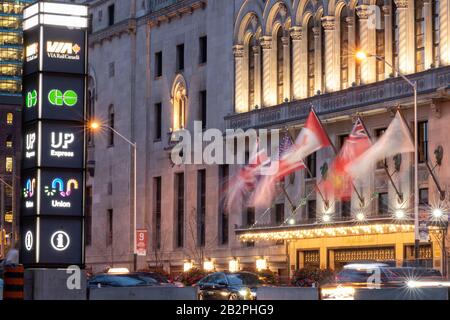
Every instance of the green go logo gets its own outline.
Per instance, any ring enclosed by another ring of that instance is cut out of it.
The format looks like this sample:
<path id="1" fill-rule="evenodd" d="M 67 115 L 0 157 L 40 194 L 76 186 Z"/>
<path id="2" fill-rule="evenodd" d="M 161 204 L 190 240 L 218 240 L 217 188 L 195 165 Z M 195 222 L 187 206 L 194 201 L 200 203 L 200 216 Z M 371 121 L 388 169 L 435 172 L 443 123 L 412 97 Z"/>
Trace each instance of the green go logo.
<path id="1" fill-rule="evenodd" d="M 76 105 L 78 101 L 78 96 L 75 91 L 71 90 L 68 90 L 63 93 L 62 91 L 57 89 L 54 89 L 49 92 L 48 97 L 49 102 L 53 105 L 58 106 L 67 106 L 71 107 Z"/>
<path id="2" fill-rule="evenodd" d="M 28 92 L 26 96 L 26 107 L 29 108 L 35 107 L 37 104 L 37 91 L 35 90 L 31 90 L 33 91 Z"/>

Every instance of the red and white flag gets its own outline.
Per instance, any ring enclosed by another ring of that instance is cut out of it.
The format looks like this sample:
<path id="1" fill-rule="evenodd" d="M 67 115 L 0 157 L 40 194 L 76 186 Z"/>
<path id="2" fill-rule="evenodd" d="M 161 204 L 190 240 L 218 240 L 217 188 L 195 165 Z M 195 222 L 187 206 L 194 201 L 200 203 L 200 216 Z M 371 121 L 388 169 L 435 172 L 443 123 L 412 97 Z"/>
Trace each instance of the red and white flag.
<path id="1" fill-rule="evenodd" d="M 226 193 L 227 197 L 226 202 L 230 205 L 240 203 L 242 199 L 246 194 L 250 194 L 255 188 L 259 177 L 261 173 L 261 169 L 270 162 L 270 158 L 267 155 L 266 150 L 260 150 L 249 160 L 249 164 L 242 167 L 239 171 L 226 185 Z"/>
<path id="2" fill-rule="evenodd" d="M 328 137 L 321 124 L 314 110 L 311 110 L 304 127 L 301 131 L 295 142 L 287 151 L 282 154 L 278 164 L 278 169 L 275 174 L 262 177 L 260 180 L 252 198 L 251 204 L 256 207 L 267 207 L 271 202 L 275 194 L 276 183 L 292 173 L 305 168 L 304 159 L 313 153 L 323 148 L 330 146 L 331 144 Z"/>
<path id="3" fill-rule="evenodd" d="M 369 173 L 373 171 L 376 163 L 386 158 L 394 156 L 398 154 L 414 152 L 414 144 L 408 127 L 400 113 L 398 111 L 395 117 L 386 131 L 376 143 L 350 163 L 346 165 L 345 170 L 355 179 L 361 178 Z"/>
<path id="4" fill-rule="evenodd" d="M 305 168 L 304 159 L 315 152 L 323 148 L 330 146 L 330 141 L 317 116 L 313 109 L 312 109 L 304 126 L 294 144 L 281 158 L 277 178 L 281 179 L 294 172 Z"/>
<path id="5" fill-rule="evenodd" d="M 361 119 L 358 118 L 349 137 L 345 141 L 339 153 L 334 160 L 331 165 L 326 179 L 321 182 L 319 187 L 327 197 L 333 195 L 335 199 L 347 199 L 351 198 L 352 190 L 352 181 L 351 176 L 347 173 L 346 169 L 349 164 L 360 156 L 370 148 L 372 144 L 363 124 Z"/>

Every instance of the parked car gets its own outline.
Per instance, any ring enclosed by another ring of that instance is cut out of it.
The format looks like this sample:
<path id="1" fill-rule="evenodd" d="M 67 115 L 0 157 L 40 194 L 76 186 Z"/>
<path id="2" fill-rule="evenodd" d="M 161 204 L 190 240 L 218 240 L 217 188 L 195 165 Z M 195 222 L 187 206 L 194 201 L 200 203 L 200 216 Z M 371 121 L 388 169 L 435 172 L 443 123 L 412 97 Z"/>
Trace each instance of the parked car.
<path id="1" fill-rule="evenodd" d="M 257 275 L 249 272 L 238 272 L 234 273 L 228 272 L 216 272 L 201 279 L 195 286 L 199 288 L 199 300 L 256 300 L 256 289 L 264 284 Z"/>
<path id="2" fill-rule="evenodd" d="M 170 283 L 168 279 L 156 273 L 137 272 L 135 273 L 111 274 L 102 274 L 96 275 L 89 279 L 88 284 L 89 288 L 102 287 L 131 287 L 154 286 L 176 286 Z"/>

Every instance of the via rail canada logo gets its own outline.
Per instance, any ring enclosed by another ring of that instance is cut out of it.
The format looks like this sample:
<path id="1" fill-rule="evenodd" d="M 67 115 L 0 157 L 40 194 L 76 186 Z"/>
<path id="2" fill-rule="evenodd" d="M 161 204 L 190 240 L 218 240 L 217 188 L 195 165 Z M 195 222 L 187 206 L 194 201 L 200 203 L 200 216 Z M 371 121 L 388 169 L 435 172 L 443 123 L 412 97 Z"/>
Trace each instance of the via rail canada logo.
<path id="1" fill-rule="evenodd" d="M 74 60 L 80 60 L 80 54 L 81 48 L 78 44 L 69 42 L 47 41 L 47 51 L 48 57 L 53 59 Z"/>
<path id="2" fill-rule="evenodd" d="M 36 90 L 32 90 L 32 91 L 27 92 L 25 99 L 26 107 L 28 108 L 32 108 L 36 106 L 37 104 L 38 99 L 38 95 Z"/>
<path id="3" fill-rule="evenodd" d="M 66 184 L 62 178 L 56 178 L 52 180 L 51 186 L 45 186 L 44 192 L 47 197 L 54 197 L 59 194 L 59 197 L 66 198 L 70 197 L 73 193 L 74 190 L 78 190 L 79 184 L 76 179 L 69 179 Z M 71 208 L 71 201 L 66 201 L 52 200 L 51 206 L 55 208 Z"/>
<path id="4" fill-rule="evenodd" d="M 72 107 L 76 105 L 78 101 L 78 96 L 76 92 L 72 90 L 68 90 L 64 92 L 61 92 L 63 91 L 56 89 L 54 89 L 49 92 L 48 97 L 49 102 L 54 106 L 65 106 Z"/>

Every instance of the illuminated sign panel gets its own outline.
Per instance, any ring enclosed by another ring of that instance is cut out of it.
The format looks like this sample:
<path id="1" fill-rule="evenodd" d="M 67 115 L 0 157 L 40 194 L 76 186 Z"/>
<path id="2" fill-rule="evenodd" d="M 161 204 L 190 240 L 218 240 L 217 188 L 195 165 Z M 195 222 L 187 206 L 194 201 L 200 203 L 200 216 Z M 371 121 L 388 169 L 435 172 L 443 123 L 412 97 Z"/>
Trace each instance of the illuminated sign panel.
<path id="1" fill-rule="evenodd" d="M 82 169 L 84 164 L 84 136 L 83 127 L 77 124 L 42 123 L 41 144 L 41 166 L 67 168 L 78 168 Z"/>
<path id="2" fill-rule="evenodd" d="M 25 127 L 23 137 L 23 157 L 22 164 L 24 169 L 30 169 L 36 167 L 65 168 L 82 169 L 84 165 L 84 132 L 82 127 L 77 123 L 68 123 L 62 124 L 58 122 L 37 122 Z"/>
<path id="3" fill-rule="evenodd" d="M 42 119 L 55 120 L 65 120 L 84 121 L 85 91 L 85 77 L 74 75 L 57 75 L 37 74 L 26 78 L 24 82 L 24 103 L 23 107 L 24 121 L 29 122 Z"/>
<path id="4" fill-rule="evenodd" d="M 45 216 L 41 217 L 27 217 L 23 219 L 21 223 L 23 232 L 21 234 L 23 246 L 23 250 L 21 250 L 21 261 L 29 266 L 39 265 L 56 266 L 61 265 L 61 261 L 68 265 L 74 264 L 78 265 L 82 264 L 83 259 L 82 236 L 82 220 L 74 218 L 67 218 L 63 220 L 52 217 Z"/>
<path id="5" fill-rule="evenodd" d="M 86 43 L 85 32 L 81 30 L 73 30 L 47 26 L 44 29 L 43 42 L 43 69 L 49 72 L 59 72 L 63 69 L 65 73 L 81 74 L 85 74 L 85 57 Z"/>
<path id="6" fill-rule="evenodd" d="M 86 38 L 85 31 L 78 29 L 71 29 L 47 26 L 32 28 L 24 34 L 25 49 L 24 68 L 24 75 L 29 75 L 36 72 L 62 72 L 72 74 L 85 74 L 86 54 Z"/>
<path id="7" fill-rule="evenodd" d="M 37 171 L 31 171 L 26 173 L 22 173 L 21 188 L 21 205 L 22 215 L 33 215 L 37 213 L 38 201 L 37 203 L 38 195 L 38 186 L 37 181 L 38 183 Z"/>
<path id="8" fill-rule="evenodd" d="M 84 266 L 84 239 L 83 235 L 85 175 L 85 138 L 86 130 L 85 115 L 87 59 L 87 6 L 40 1 L 25 8 L 23 25 L 24 35 L 23 124 L 21 190 L 21 262 L 27 267 L 62 268 L 72 265 Z"/>
<path id="9" fill-rule="evenodd" d="M 54 171 L 46 170 L 41 172 L 41 186 L 40 209 L 41 214 L 49 215 L 70 216 L 81 216 L 83 211 L 83 187 L 84 183 L 82 173 L 77 171 L 72 172 Z"/>

